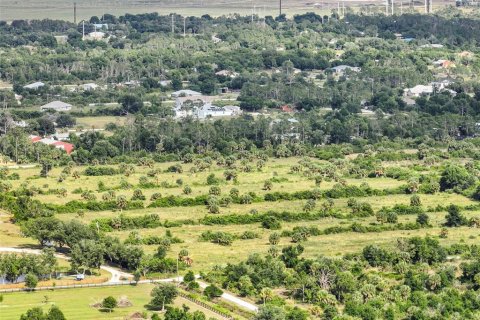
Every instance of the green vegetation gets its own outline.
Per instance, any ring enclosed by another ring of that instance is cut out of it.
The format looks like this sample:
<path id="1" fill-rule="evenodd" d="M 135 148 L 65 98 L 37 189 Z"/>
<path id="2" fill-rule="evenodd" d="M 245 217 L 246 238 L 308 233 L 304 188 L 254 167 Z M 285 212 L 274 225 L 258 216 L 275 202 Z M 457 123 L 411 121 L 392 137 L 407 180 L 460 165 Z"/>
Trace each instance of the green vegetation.
<path id="1" fill-rule="evenodd" d="M 156 13 L 94 16 L 78 25 L 60 20 L 17 20 L 0 24 L 1 80 L 14 88 L 0 91 L 4 109 L 0 114 L 0 153 L 4 164 L 0 169 L 0 239 L 2 246 L 42 248 L 41 254 L 1 253 L 0 277 L 10 282 L 4 286 L 24 288 L 30 292 L 4 294 L 6 318 L 36 319 L 133 318 L 202 320 L 220 314 L 238 319 L 409 319 L 478 319 L 479 311 L 480 144 L 480 65 L 476 46 L 480 39 L 480 19 L 451 8 L 433 15 L 407 14 L 388 16 L 374 12 L 305 13 L 293 16 L 163 16 Z M 99 275 L 103 264 L 111 264 L 134 276 L 133 286 L 72 290 L 72 295 L 48 291 L 40 303 L 38 287 L 62 281 L 62 277 Z M 262 306 L 256 315 L 228 302 L 229 293 Z M 161 282 L 154 286 L 144 284 L 146 279 L 167 278 L 184 274 L 183 283 Z M 72 109 L 54 101 L 52 110 L 38 109 L 53 98 L 71 104 Z M 57 261 L 56 252 L 68 255 L 68 261 Z"/>

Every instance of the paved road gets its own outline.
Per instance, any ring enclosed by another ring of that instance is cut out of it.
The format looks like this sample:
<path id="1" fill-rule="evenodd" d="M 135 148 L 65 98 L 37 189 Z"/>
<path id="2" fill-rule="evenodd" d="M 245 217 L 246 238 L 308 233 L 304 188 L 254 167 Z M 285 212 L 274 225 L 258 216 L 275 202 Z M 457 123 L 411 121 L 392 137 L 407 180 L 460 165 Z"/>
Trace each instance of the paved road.
<path id="1" fill-rule="evenodd" d="M 111 278 L 105 284 L 125 284 L 130 283 L 131 280 L 120 280 L 123 279 L 132 279 L 133 275 L 109 266 L 103 265 L 100 268 L 110 273 L 111 273 Z M 237 297 L 231 294 L 224 292 L 221 297 L 225 300 L 244 308 L 250 311 L 257 312 L 259 307 L 251 303 Z M 0 247 L 0 252 L 22 253 L 31 254 L 41 254 L 42 250 L 34 249 L 13 248 L 7 247 Z M 162 279 L 156 280 L 153 282 L 179 282 L 183 281 L 183 277 L 176 277 L 174 278 Z M 54 255 L 60 259 L 69 260 L 69 257 L 63 254 L 58 254 L 58 253 Z M 209 284 L 201 281 L 197 281 L 202 289 L 206 288 Z M 152 280 L 142 280 L 137 283 L 152 283 Z M 196 275 L 197 280 L 201 276 Z"/>

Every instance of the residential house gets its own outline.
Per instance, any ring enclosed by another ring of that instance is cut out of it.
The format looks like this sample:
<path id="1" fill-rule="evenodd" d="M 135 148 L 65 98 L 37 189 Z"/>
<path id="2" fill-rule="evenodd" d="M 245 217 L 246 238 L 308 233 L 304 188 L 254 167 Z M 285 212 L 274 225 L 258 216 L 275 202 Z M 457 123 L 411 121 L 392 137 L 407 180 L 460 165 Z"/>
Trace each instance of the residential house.
<path id="1" fill-rule="evenodd" d="M 426 95 L 430 95 L 434 93 L 435 91 L 438 92 L 448 92 L 452 95 L 456 95 L 457 94 L 454 90 L 447 89 L 447 86 L 451 84 L 452 82 L 448 80 L 442 80 L 444 81 L 437 82 L 433 82 L 427 85 L 418 85 L 414 87 L 404 89 L 404 96 L 407 97 L 418 97 Z"/>
<path id="2" fill-rule="evenodd" d="M 99 87 L 97 84 L 93 83 L 89 83 L 85 84 L 81 85 L 81 86 L 84 91 L 88 91 L 95 90 Z"/>
<path id="3" fill-rule="evenodd" d="M 84 40 L 100 40 L 104 39 L 105 35 L 105 33 L 103 32 L 95 31 L 86 35 Z"/>
<path id="4" fill-rule="evenodd" d="M 65 103 L 61 101 L 53 101 L 51 102 L 46 104 L 40 107 L 41 112 L 42 111 L 45 111 L 51 109 L 52 109 L 59 112 L 60 111 L 67 111 L 71 110 L 72 106 L 71 104 Z"/>
<path id="5" fill-rule="evenodd" d="M 235 116 L 241 114 L 241 109 L 237 106 L 229 106 L 221 107 L 213 105 L 213 98 L 206 96 L 196 96 L 194 97 L 181 97 L 177 98 L 176 103 L 174 109 L 175 114 L 175 118 L 184 118 L 188 116 L 194 117 L 200 119 L 204 119 L 212 117 L 228 117 Z"/>
<path id="6" fill-rule="evenodd" d="M 199 92 L 187 89 L 181 89 L 183 90 L 179 90 L 172 93 L 171 95 L 173 98 L 184 97 L 199 97 L 203 95 Z"/>
<path id="7" fill-rule="evenodd" d="M 348 70 L 355 72 L 360 72 L 361 70 L 362 69 L 358 67 L 354 67 L 346 65 L 338 65 L 340 66 L 333 67 L 329 70 L 332 70 L 334 74 L 341 75 L 345 74 L 347 71 Z"/>
<path id="8" fill-rule="evenodd" d="M 222 70 L 217 72 L 216 71 L 215 75 L 220 76 L 234 78 L 238 77 L 239 75 L 238 73 L 230 70 Z"/>
<path id="9" fill-rule="evenodd" d="M 71 153 L 74 149 L 74 145 L 70 143 L 65 142 L 53 139 L 54 138 L 43 138 L 39 136 L 31 135 L 30 134 L 30 139 L 32 143 L 40 143 L 53 146 L 54 147 L 58 149 L 64 150 L 67 154 L 71 154 Z"/>
<path id="10" fill-rule="evenodd" d="M 99 30 L 105 29 L 103 30 L 108 30 L 108 24 L 104 23 L 96 23 L 98 24 L 93 24 L 93 25 L 95 29 L 96 30 L 100 29 Z"/>
<path id="11" fill-rule="evenodd" d="M 24 89 L 37 90 L 40 88 L 45 86 L 46 85 L 42 82 L 34 82 L 34 83 L 26 85 L 23 87 Z"/>

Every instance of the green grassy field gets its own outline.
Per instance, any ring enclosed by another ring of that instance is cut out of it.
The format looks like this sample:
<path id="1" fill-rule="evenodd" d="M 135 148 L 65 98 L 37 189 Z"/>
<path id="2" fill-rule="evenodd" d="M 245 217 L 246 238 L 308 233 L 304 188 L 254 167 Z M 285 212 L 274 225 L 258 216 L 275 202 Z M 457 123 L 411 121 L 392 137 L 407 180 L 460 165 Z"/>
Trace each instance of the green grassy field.
<path id="1" fill-rule="evenodd" d="M 58 306 L 62 311 L 67 319 L 72 320 L 111 319 L 124 319 L 129 318 L 132 314 L 145 311 L 145 306 L 150 300 L 150 293 L 154 286 L 149 284 L 140 284 L 136 286 L 124 286 L 93 288 L 85 288 L 61 290 L 49 291 L 25 292 L 4 294 L 4 299 L 0 306 L 1 319 L 19 319 L 21 314 L 31 308 L 40 306 L 46 311 L 54 304 Z M 93 307 L 91 305 L 101 302 L 106 296 L 112 296 L 118 300 L 122 297 L 127 298 L 133 305 L 129 307 L 118 308 L 112 313 L 104 313 Z M 183 298 L 178 297 L 174 304 L 179 307 L 185 304 L 192 311 L 200 310 L 209 318 L 220 319 L 217 315 Z M 45 302 L 47 296 L 49 302 Z M 152 315 L 151 310 L 147 314 Z"/>
<path id="2" fill-rule="evenodd" d="M 125 210 L 121 213 L 132 218 L 148 214 L 157 214 L 162 222 L 192 220 L 194 225 L 187 224 L 167 228 L 163 226 L 157 228 L 113 231 L 108 234 L 125 240 L 133 230 L 142 237 L 153 236 L 163 237 L 168 231 L 183 241 L 173 244 L 166 255 L 174 259 L 182 249 L 187 249 L 193 261 L 191 269 L 196 273 L 208 271 L 214 267 L 243 261 L 254 253 L 266 254 L 270 248 L 269 238 L 272 233 L 290 230 L 296 227 L 316 227 L 320 232 L 333 227 L 347 227 L 354 223 L 364 227 L 380 226 L 376 216 L 341 218 L 327 217 L 309 221 L 281 221 L 281 230 L 275 231 L 264 229 L 260 223 L 241 225 L 204 225 L 199 220 L 210 214 L 206 205 L 182 207 L 148 208 L 151 194 L 158 192 L 165 196 L 191 197 L 208 194 L 211 186 L 207 184 L 207 177 L 213 173 L 220 181 L 221 195 L 227 195 L 233 187 L 237 189 L 241 195 L 252 191 L 261 197 L 270 192 L 290 192 L 311 190 L 316 187 L 314 179 L 310 178 L 302 172 L 292 172 L 292 167 L 300 163 L 305 158 L 292 157 L 280 159 L 274 158 L 268 160 L 261 171 L 243 172 L 237 169 L 238 177 L 236 182 L 226 181 L 224 175 L 225 167 L 213 163 L 210 169 L 200 172 L 190 172 L 197 164 L 171 163 L 157 163 L 150 167 L 134 165 L 135 172 L 127 176 L 119 173 L 112 176 L 87 176 L 83 174 L 86 167 L 76 166 L 71 170 L 80 172 L 78 180 L 69 175 L 64 182 L 57 182 L 63 168 L 57 167 L 50 171 L 47 178 L 39 177 L 40 167 L 10 170 L 19 174 L 20 179 L 10 181 L 14 190 L 25 184 L 46 192 L 51 189 L 62 188 L 67 189 L 67 196 L 35 193 L 34 198 L 44 203 L 63 204 L 72 200 L 84 201 L 78 188 L 91 191 L 100 202 L 104 192 L 98 191 L 99 184 L 103 183 L 105 189 L 113 189 L 117 195 L 125 195 L 129 200 L 135 189 L 139 188 L 139 180 L 153 169 L 158 171 L 156 178 L 148 177 L 158 187 L 141 189 L 146 198 L 143 209 Z M 338 257 L 348 253 L 360 252 L 366 245 L 375 244 L 386 247 L 394 247 L 398 238 L 418 236 L 433 236 L 446 246 L 455 243 L 473 244 L 478 242 L 480 230 L 468 227 L 448 228 L 448 238 L 439 238 L 446 215 L 444 209 L 434 209 L 439 205 L 457 204 L 463 207 L 477 204 L 474 200 L 454 192 L 438 192 L 434 194 L 419 194 L 423 209 L 428 210 L 431 226 L 412 230 L 387 230 L 365 233 L 345 231 L 340 233 L 311 236 L 302 244 L 305 249 L 303 256 L 312 258 L 322 256 Z M 59 291 L 44 293 L 50 297 L 48 302 L 58 304 L 69 319 L 122 319 L 138 311 L 143 311 L 152 286 L 77 289 L 74 295 L 66 295 Z M 232 214 L 237 215 L 249 214 L 253 211 L 264 213 L 269 211 L 298 213 L 303 211 L 306 200 L 262 201 L 249 204 L 232 204 L 227 207 L 220 207 L 220 215 Z M 13 319 L 30 307 L 37 305 L 49 306 L 42 302 L 44 292 L 8 294 L 0 308 L 5 308 L 7 317 Z M 348 175 L 348 162 L 345 167 L 336 167 L 345 185 L 359 186 L 365 183 L 375 190 L 395 189 L 408 184 L 407 179 L 394 179 L 385 177 L 367 178 L 355 178 Z M 34 240 L 22 237 L 19 227 L 11 223 L 8 213 L 2 213 L 0 227 L 0 240 L 3 246 L 38 246 Z M 356 198 L 359 202 L 368 203 L 375 213 L 384 207 L 392 207 L 398 204 L 410 206 L 411 194 L 396 194 Z M 88 305 L 103 299 L 108 294 L 117 297 L 125 295 L 134 303 L 132 307 L 119 309 L 112 314 L 101 313 Z M 248 230 L 257 233 L 257 238 L 246 240 L 237 238 L 228 247 L 200 240 L 201 236 L 205 231 L 224 232 L 239 236 Z M 416 175 L 438 175 L 441 167 L 418 167 L 424 164 L 417 160 L 406 161 L 383 161 L 382 168 L 401 167 Z M 64 222 L 76 218 L 87 225 L 97 218 L 114 218 L 120 214 L 120 210 L 94 211 L 87 210 L 80 215 L 76 212 L 55 215 Z M 333 209 L 345 216 L 352 210 L 348 205 L 348 196 L 333 199 Z M 417 215 L 398 215 L 398 223 L 414 225 Z M 331 190 L 338 182 L 325 178 L 321 183 L 320 190 Z M 279 250 L 293 244 L 291 236 L 282 236 L 278 245 Z M 157 252 L 157 245 L 141 245 L 148 255 Z M 184 168 L 182 173 L 167 172 L 168 167 L 179 164 Z M 463 211 L 468 220 L 480 214 L 478 210 Z M 264 190 L 264 181 L 274 179 L 272 190 Z M 122 179 L 127 181 L 133 186 L 128 189 L 118 188 Z M 192 186 L 192 194 L 185 195 L 182 188 L 186 185 Z M 316 211 L 320 209 L 326 199 L 317 200 Z M 320 166 L 327 162 L 314 159 L 309 159 Z M 176 305 L 180 305 L 186 301 L 178 300 Z M 237 168 L 242 166 L 241 161 L 237 161 Z M 178 179 L 183 180 L 181 184 L 176 183 Z"/>

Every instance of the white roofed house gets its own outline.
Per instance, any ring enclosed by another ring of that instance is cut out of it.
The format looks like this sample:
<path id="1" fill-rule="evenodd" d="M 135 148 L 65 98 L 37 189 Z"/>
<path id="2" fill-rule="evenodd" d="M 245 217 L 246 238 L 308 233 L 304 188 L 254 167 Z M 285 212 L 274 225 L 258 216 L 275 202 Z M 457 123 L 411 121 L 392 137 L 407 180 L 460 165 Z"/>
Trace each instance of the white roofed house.
<path id="1" fill-rule="evenodd" d="M 88 91 L 97 89 L 99 86 L 97 84 L 93 83 L 86 83 L 88 84 L 84 84 L 80 86 L 82 87 L 84 91 Z"/>
<path id="2" fill-rule="evenodd" d="M 184 97 L 192 97 L 196 96 L 199 97 L 203 95 L 199 92 L 187 89 L 182 89 L 184 90 L 179 90 L 172 93 L 171 95 L 173 98 Z"/>
<path id="3" fill-rule="evenodd" d="M 432 94 L 434 89 L 432 85 L 417 85 L 417 86 L 410 88 L 404 89 L 404 95 L 408 97 L 419 97 L 423 95 L 428 95 Z"/>
<path id="4" fill-rule="evenodd" d="M 195 117 L 199 119 L 204 119 L 212 117 L 221 117 L 223 116 L 228 117 L 235 116 L 241 114 L 241 109 L 237 106 L 227 106 L 221 107 L 213 105 L 213 98 L 206 96 L 199 96 L 197 97 L 181 97 L 177 98 L 176 103 L 174 109 L 175 114 L 175 118 L 184 118 L 188 116 Z"/>
<path id="5" fill-rule="evenodd" d="M 330 68 L 335 74 L 342 75 L 349 70 L 355 72 L 360 72 L 361 70 L 362 69 L 358 67 L 354 67 L 346 65 L 341 65 L 334 67 Z"/>
<path id="6" fill-rule="evenodd" d="M 436 92 L 447 92 L 454 96 L 457 94 L 456 92 L 447 88 L 448 85 L 452 84 L 452 82 L 448 80 L 444 80 L 439 82 L 432 82 L 427 85 L 418 85 L 414 87 L 404 89 L 404 97 L 417 97 L 434 94 Z"/>
<path id="7" fill-rule="evenodd" d="M 239 76 L 239 74 L 237 72 L 229 70 L 222 70 L 217 72 L 216 71 L 215 75 L 225 77 L 235 78 Z"/>
<path id="8" fill-rule="evenodd" d="M 104 32 L 94 31 L 85 36 L 85 40 L 101 40 L 105 37 L 105 33 Z"/>
<path id="9" fill-rule="evenodd" d="M 43 111 L 51 110 L 60 111 L 67 111 L 71 110 L 72 106 L 71 104 L 65 103 L 61 101 L 53 101 L 51 102 L 46 104 L 40 107 L 40 110 Z"/>
<path id="10" fill-rule="evenodd" d="M 45 86 L 46 85 L 42 82 L 36 82 L 23 86 L 24 89 L 37 90 L 40 88 Z"/>

